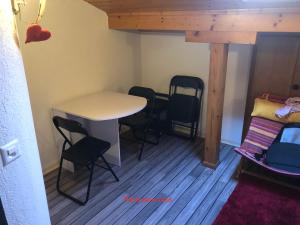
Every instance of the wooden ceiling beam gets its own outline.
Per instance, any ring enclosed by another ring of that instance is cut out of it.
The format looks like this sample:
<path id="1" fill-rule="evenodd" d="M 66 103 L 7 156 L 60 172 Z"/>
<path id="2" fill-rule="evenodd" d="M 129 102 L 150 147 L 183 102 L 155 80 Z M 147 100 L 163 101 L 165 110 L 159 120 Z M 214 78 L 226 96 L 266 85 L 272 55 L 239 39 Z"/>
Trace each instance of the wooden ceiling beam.
<path id="1" fill-rule="evenodd" d="M 187 31 L 186 34 L 186 42 L 190 42 L 211 43 L 220 43 L 229 44 L 233 43 L 238 44 L 248 44 L 252 45 L 256 44 L 257 32 L 228 32 L 208 31 Z"/>
<path id="2" fill-rule="evenodd" d="M 277 9 L 275 10 L 258 10 L 210 11 L 188 11 L 150 12 L 122 13 L 112 13 L 108 14 L 109 26 L 111 29 L 134 30 L 186 31 L 192 30 L 201 31 L 218 31 L 251 32 L 300 32 L 300 10 L 296 9 L 292 10 Z"/>

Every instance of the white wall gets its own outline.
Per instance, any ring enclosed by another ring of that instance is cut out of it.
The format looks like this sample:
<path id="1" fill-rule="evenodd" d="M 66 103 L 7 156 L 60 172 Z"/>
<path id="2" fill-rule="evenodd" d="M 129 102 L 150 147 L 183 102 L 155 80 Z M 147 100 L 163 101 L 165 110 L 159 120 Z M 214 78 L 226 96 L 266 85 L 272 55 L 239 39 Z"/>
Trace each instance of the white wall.
<path id="1" fill-rule="evenodd" d="M 27 78 L 29 85 L 30 95 L 39 148 L 44 172 L 57 165 L 58 159 L 58 153 L 54 142 L 52 126 L 50 118 L 50 110 L 52 106 L 58 103 L 77 96 L 106 89 L 123 91 L 127 92 L 128 88 L 134 84 L 139 78 L 138 70 L 139 64 L 139 35 L 135 33 L 116 31 L 108 29 L 106 14 L 100 10 L 90 5 L 82 0 L 53 0 L 47 1 L 46 12 L 41 24 L 52 32 L 52 38 L 45 42 L 28 44 L 24 45 L 25 32 L 28 22 L 34 21 L 37 13 L 38 0 L 27 0 L 27 6 L 22 9 L 22 19 L 19 23 L 20 38 L 22 39 L 22 51 L 24 59 Z"/>
<path id="2" fill-rule="evenodd" d="M 2 0 L 0 4 L 0 100 L 0 146 L 5 144 L 16 138 L 19 140 L 19 146 L 22 156 L 7 166 L 3 166 L 1 159 L 0 162 L 0 197 L 3 202 L 8 224 L 13 225 L 46 225 L 50 224 L 49 216 L 38 151 L 33 124 L 32 116 L 29 99 L 22 58 L 18 47 L 16 43 L 16 33 L 14 28 L 13 17 L 10 2 L 10 0 Z"/>
<path id="3" fill-rule="evenodd" d="M 227 68 L 227 72 L 225 94 L 224 108 L 222 128 L 222 142 L 230 144 L 237 146 L 241 145 L 241 140 L 245 109 L 250 69 L 251 65 L 252 46 L 248 45 L 230 45 L 229 50 L 229 55 Z"/>
<path id="4" fill-rule="evenodd" d="M 142 85 L 151 87 L 160 92 L 168 92 L 169 83 L 172 76 L 178 74 L 192 75 L 200 77 L 205 82 L 204 107 L 202 121 L 203 121 L 201 135 L 204 136 L 205 130 L 205 123 L 207 99 L 207 93 L 209 69 L 209 64 L 210 50 L 208 44 L 192 43 L 186 43 L 184 34 L 174 33 L 158 33 L 144 32 L 141 36 L 141 65 Z M 230 45 L 225 96 L 222 135 L 222 142 L 229 143 L 235 145 L 240 145 L 246 97 L 252 48 L 246 45 Z"/>

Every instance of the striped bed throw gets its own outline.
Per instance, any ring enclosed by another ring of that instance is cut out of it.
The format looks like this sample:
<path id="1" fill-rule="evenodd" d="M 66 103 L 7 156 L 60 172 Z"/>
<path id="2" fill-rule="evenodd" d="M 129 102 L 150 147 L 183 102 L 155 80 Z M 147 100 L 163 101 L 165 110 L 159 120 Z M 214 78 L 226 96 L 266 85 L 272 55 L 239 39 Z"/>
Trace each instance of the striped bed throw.
<path id="1" fill-rule="evenodd" d="M 278 122 L 273 121 L 266 119 L 258 117 L 252 117 L 251 123 L 246 137 L 243 144 L 242 145 L 238 150 L 242 151 L 253 158 L 257 152 L 257 154 L 262 154 L 263 150 L 267 150 L 269 148 L 276 138 L 284 125 Z"/>

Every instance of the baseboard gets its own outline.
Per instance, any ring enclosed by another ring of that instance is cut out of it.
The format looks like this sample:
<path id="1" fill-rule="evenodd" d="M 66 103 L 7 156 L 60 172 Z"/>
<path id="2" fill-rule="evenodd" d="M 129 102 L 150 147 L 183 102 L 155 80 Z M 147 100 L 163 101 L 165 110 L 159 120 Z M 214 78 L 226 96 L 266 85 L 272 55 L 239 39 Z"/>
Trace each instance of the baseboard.
<path id="1" fill-rule="evenodd" d="M 43 174 L 44 176 L 50 173 L 59 167 L 59 162 L 57 162 L 53 164 L 44 168 L 43 169 Z"/>
<path id="2" fill-rule="evenodd" d="M 240 147 L 240 144 L 236 142 L 234 142 L 229 140 L 221 139 L 221 143 L 229 145 L 236 147 Z M 200 136 L 198 132 L 198 137 L 205 139 L 205 134 L 201 134 Z"/>
<path id="3" fill-rule="evenodd" d="M 229 145 L 236 147 L 240 147 L 240 144 L 232 142 L 232 141 L 225 140 L 221 140 L 221 143 Z"/>

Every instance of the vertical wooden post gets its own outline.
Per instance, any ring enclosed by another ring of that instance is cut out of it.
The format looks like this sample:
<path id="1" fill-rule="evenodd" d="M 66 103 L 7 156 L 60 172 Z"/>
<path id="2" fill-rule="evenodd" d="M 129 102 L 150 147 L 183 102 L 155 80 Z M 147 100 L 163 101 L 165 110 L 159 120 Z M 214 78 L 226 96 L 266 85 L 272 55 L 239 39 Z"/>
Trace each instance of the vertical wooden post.
<path id="1" fill-rule="evenodd" d="M 211 44 L 210 67 L 209 79 L 208 90 L 208 97 L 207 116 L 206 129 L 205 146 L 204 155 L 204 159 L 203 163 L 207 166 L 212 168 L 216 167 L 219 161 L 219 150 L 220 144 L 222 123 L 223 107 L 225 90 L 226 72 L 227 68 L 228 50 L 228 44 L 218 44 L 214 43 Z"/>

